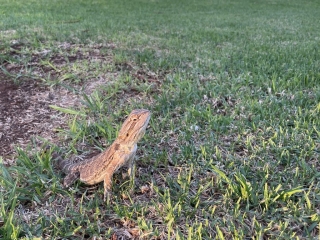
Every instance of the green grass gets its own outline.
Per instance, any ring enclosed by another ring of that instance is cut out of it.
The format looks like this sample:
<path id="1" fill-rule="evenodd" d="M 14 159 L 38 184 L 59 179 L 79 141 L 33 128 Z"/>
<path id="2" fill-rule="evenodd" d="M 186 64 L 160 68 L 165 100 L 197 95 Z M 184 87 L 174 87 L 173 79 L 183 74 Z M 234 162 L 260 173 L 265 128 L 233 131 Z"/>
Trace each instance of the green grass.
<path id="1" fill-rule="evenodd" d="M 57 238 L 76 239 L 98 238 L 103 239 L 127 234 L 146 239 L 316 239 L 320 236 L 320 150 L 320 95 L 319 2 L 291 0 L 255 1 L 244 0 L 156 1 L 137 0 L 79 1 L 11 1 L 0 0 L 1 9 L 0 34 L 0 65 L 9 62 L 22 66 L 20 73 L 9 73 L 1 66 L 2 71 L 10 78 L 18 83 L 31 78 L 49 87 L 63 86 L 78 93 L 83 105 L 74 109 L 54 109 L 70 115 L 68 126 L 58 132 L 61 140 L 57 146 L 44 140 L 43 148 L 51 146 L 49 150 L 34 151 L 18 148 L 14 165 L 9 167 L 0 165 L 0 238 L 7 239 Z M 78 182 L 69 189 L 62 188 L 62 177 L 51 154 L 56 150 L 67 156 L 78 155 L 88 151 L 100 151 L 113 141 L 124 118 L 132 109 L 141 107 L 151 109 L 152 118 L 146 135 L 139 145 L 135 192 L 130 193 L 130 183 L 118 174 L 114 176 L 113 205 L 103 203 L 103 185 L 89 187 Z M 107 74 L 114 74 L 102 88 L 88 96 L 80 90 L 87 83 Z M 37 69 L 52 69 L 40 77 L 28 63 L 43 50 L 51 50 L 39 59 Z M 90 61 L 90 48 L 98 46 L 101 54 L 110 58 L 99 62 Z M 55 56 L 69 57 L 81 53 L 84 57 L 80 60 L 57 64 L 53 61 Z M 64 43 L 71 43 L 72 48 L 67 51 L 60 46 Z M 144 82 L 134 73 L 139 70 L 143 74 Z M 20 48 L 12 54 L 12 50 L 16 45 Z"/>

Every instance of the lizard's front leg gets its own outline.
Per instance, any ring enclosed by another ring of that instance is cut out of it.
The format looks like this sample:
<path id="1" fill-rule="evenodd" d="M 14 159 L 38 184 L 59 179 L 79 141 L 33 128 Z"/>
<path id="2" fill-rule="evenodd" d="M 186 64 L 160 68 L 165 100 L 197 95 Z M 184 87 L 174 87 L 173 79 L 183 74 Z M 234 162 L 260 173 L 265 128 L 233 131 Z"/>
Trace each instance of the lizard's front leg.
<path id="1" fill-rule="evenodd" d="M 136 152 L 134 151 L 130 156 L 127 163 L 128 165 L 128 174 L 130 178 L 130 189 L 131 187 L 130 193 L 133 193 L 133 191 L 135 183 L 135 154 Z"/>
<path id="2" fill-rule="evenodd" d="M 128 166 L 128 174 L 130 178 L 131 186 L 132 189 L 134 187 L 135 177 L 135 161 L 136 149 L 135 147 L 134 151 L 132 151 L 127 162 Z"/>
<path id="3" fill-rule="evenodd" d="M 108 203 L 111 197 L 112 180 L 112 175 L 106 174 L 104 178 L 104 201 L 108 200 Z"/>
<path id="4" fill-rule="evenodd" d="M 133 177 L 134 179 L 134 174 L 135 162 L 134 160 L 135 154 L 132 154 L 128 160 L 128 174 L 132 180 Z"/>

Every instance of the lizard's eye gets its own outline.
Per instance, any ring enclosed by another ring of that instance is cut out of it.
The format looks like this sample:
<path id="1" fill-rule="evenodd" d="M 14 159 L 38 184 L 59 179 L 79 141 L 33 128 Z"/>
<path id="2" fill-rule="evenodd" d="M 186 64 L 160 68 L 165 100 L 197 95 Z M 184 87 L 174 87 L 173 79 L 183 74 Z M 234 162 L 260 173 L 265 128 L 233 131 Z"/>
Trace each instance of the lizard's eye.
<path id="1" fill-rule="evenodd" d="M 129 134 L 129 133 L 127 133 L 126 135 L 128 138 Z"/>
<path id="2" fill-rule="evenodd" d="M 136 121 L 137 121 L 137 118 L 134 118 L 131 120 Z"/>

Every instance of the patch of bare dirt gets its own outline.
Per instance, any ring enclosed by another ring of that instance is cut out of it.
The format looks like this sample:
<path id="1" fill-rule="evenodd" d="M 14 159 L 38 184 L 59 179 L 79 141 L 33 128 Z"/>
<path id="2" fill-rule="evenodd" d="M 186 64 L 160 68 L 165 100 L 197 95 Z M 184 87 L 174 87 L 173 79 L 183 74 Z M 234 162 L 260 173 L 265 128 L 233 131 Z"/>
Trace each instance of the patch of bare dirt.
<path id="1" fill-rule="evenodd" d="M 77 100 L 75 95 L 60 87 L 53 89 L 44 86 L 33 80 L 24 81 L 19 84 L 15 84 L 12 80 L 6 80 L 4 76 L 0 75 L 1 79 L 0 94 L 0 109 L 1 113 L 0 118 L 0 156 L 3 156 L 7 161 L 14 152 L 14 146 L 18 145 L 22 147 L 26 146 L 32 137 L 39 136 L 53 142 L 57 141 L 58 139 L 55 129 L 63 126 L 67 117 L 50 108 L 49 105 L 61 105 L 62 101 L 66 105 L 72 106 L 75 105 Z"/>

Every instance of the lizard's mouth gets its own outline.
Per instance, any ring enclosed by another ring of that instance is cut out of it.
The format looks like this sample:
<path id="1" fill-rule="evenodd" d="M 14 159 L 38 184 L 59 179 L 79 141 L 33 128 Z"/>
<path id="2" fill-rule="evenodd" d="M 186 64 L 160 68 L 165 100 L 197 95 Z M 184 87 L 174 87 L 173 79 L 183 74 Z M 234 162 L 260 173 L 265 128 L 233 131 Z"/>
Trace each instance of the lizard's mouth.
<path id="1" fill-rule="evenodd" d="M 149 118 L 146 122 L 146 124 L 142 127 L 138 133 L 136 138 L 139 140 L 143 137 L 146 131 L 146 129 L 148 124 Z"/>

